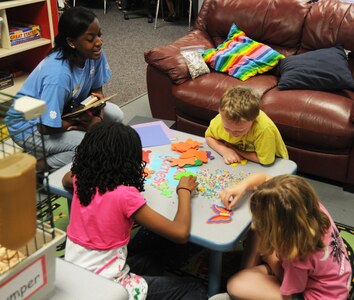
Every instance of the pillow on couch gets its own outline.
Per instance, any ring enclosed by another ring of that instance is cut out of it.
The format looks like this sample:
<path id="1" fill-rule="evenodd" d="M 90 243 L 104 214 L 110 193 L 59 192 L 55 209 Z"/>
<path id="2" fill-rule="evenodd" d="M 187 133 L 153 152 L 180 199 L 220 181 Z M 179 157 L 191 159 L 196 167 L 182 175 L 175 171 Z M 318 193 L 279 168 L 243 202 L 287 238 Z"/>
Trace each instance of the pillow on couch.
<path id="1" fill-rule="evenodd" d="M 278 88 L 281 90 L 296 89 L 304 89 L 328 91 L 347 89 L 354 89 L 354 80 L 349 68 L 346 54 L 342 46 L 338 46 L 310 51 L 302 54 L 289 56 L 282 60 L 279 65 L 280 77 L 278 84 Z"/>
<path id="2" fill-rule="evenodd" d="M 285 56 L 274 50 L 270 47 L 264 44 L 255 41 L 250 38 L 234 24 L 230 28 L 227 39 L 215 49 L 215 48 L 208 49 L 204 51 L 203 56 L 204 59 L 214 70 L 227 73 L 232 76 L 244 81 L 258 73 L 263 73 L 273 68 L 278 64 L 279 60 L 284 58 Z"/>

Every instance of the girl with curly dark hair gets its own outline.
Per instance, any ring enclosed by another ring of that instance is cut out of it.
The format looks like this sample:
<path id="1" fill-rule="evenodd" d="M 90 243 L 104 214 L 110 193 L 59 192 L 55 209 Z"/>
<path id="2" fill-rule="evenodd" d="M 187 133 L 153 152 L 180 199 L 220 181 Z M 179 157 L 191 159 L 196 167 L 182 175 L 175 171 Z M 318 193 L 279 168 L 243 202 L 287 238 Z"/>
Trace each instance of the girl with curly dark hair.
<path id="1" fill-rule="evenodd" d="M 87 133 L 76 151 L 71 171 L 66 174 L 63 179 L 63 185 L 67 188 L 73 188 L 73 195 L 69 225 L 67 229 L 67 241 L 65 255 L 65 259 L 103 276 L 119 282 L 127 289 L 131 299 L 191 299 L 195 300 L 207 298 L 205 289 L 199 282 L 185 278 L 173 278 L 158 276 L 141 276 L 134 274 L 127 264 L 127 248 L 133 223 L 136 222 L 152 231 L 177 243 L 183 243 L 187 242 L 190 230 L 191 220 L 191 194 L 196 188 L 198 184 L 194 176 L 182 177 L 178 186 L 178 207 L 174 220 L 167 219 L 149 207 L 141 193 L 144 189 L 145 174 L 144 169 L 146 164 L 142 158 L 142 145 L 138 134 L 131 127 L 115 122 L 103 122 L 93 126 Z M 141 262 L 150 269 L 151 262 Z M 142 273 L 151 274 L 153 268 Z"/>

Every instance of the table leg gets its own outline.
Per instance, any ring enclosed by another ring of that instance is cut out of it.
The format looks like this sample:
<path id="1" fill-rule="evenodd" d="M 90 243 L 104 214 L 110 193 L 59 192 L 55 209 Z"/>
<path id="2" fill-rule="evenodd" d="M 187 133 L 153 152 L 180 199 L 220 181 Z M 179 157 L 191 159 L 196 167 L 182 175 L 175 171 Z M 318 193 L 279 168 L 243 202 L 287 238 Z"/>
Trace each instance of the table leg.
<path id="1" fill-rule="evenodd" d="M 208 291 L 209 297 L 210 297 L 218 293 L 220 289 L 221 278 L 222 272 L 222 252 L 218 251 L 210 250 L 209 259 L 209 265 L 208 286 Z"/>

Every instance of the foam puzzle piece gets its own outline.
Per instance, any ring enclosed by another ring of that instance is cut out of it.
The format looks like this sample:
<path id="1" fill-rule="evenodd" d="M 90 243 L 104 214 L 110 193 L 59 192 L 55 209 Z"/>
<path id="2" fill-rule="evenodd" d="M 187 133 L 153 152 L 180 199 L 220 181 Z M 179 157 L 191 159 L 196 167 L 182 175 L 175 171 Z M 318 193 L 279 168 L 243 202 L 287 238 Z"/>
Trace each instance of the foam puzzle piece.
<path id="1" fill-rule="evenodd" d="M 203 165 L 203 162 L 201 160 L 194 158 L 195 159 L 194 164 L 194 165 L 187 164 L 183 166 L 185 167 L 190 167 L 199 166 Z"/>
<path id="2" fill-rule="evenodd" d="M 246 165 L 248 161 L 247 159 L 241 159 L 240 162 L 241 165 Z M 237 167 L 239 163 L 237 162 L 233 163 L 230 165 L 233 167 Z"/>
<path id="3" fill-rule="evenodd" d="M 206 151 L 200 150 L 198 152 L 197 150 L 196 158 L 204 163 L 207 163 L 208 161 L 208 159 Z"/>
<path id="4" fill-rule="evenodd" d="M 211 151 L 206 151 L 208 159 L 212 160 L 216 158 L 213 156 Z"/>
<path id="5" fill-rule="evenodd" d="M 194 158 L 194 157 L 199 160 L 203 162 L 203 163 L 207 163 L 208 161 L 208 159 L 206 151 L 194 149 L 188 149 L 188 150 L 180 155 L 181 160 L 182 159 L 189 158 Z"/>
<path id="6" fill-rule="evenodd" d="M 182 172 L 183 171 L 179 172 L 174 176 L 174 179 L 179 180 L 181 179 L 181 177 L 185 176 L 187 177 L 193 175 L 191 176 L 196 176 L 195 174 L 188 171 Z"/>
<path id="7" fill-rule="evenodd" d="M 151 152 L 151 150 L 142 150 L 143 160 L 144 161 L 147 163 L 150 163 L 150 159 L 149 155 Z"/>
<path id="8" fill-rule="evenodd" d="M 207 222 L 208 224 L 212 224 L 229 223 L 232 221 L 233 211 L 227 210 L 225 207 L 214 204 L 213 204 L 211 208 L 216 215 L 213 216 L 208 219 Z"/>
<path id="9" fill-rule="evenodd" d="M 147 178 L 151 178 L 151 175 L 155 173 L 155 171 L 153 170 L 151 170 L 146 167 L 144 169 L 144 173 L 148 174 L 144 177 Z"/>
<path id="10" fill-rule="evenodd" d="M 187 150 L 180 155 L 180 158 L 183 159 L 190 158 L 194 158 L 196 155 L 198 151 L 197 149 L 189 149 Z"/>
<path id="11" fill-rule="evenodd" d="M 163 191 L 162 189 L 161 195 L 165 196 L 169 198 L 172 198 L 173 190 L 169 189 L 164 189 Z"/>
<path id="12" fill-rule="evenodd" d="M 243 159 L 240 161 L 241 165 L 246 165 L 248 161 L 247 159 Z"/>
<path id="13" fill-rule="evenodd" d="M 189 138 L 184 142 L 171 143 L 171 149 L 174 151 L 181 152 L 185 152 L 190 149 L 198 149 L 202 144 L 202 142 L 199 142 L 194 140 L 190 138 Z"/>
<path id="14" fill-rule="evenodd" d="M 186 165 L 195 165 L 195 159 L 193 158 L 182 159 L 178 158 L 171 158 L 170 160 L 170 164 L 171 166 L 175 166 L 184 167 Z"/>
<path id="15" fill-rule="evenodd" d="M 161 195 L 165 196 L 169 198 L 172 198 L 172 193 L 173 195 L 174 189 L 172 187 L 167 184 L 167 182 L 161 182 L 163 183 L 156 185 L 158 184 L 152 184 L 150 185 L 161 191 Z"/>

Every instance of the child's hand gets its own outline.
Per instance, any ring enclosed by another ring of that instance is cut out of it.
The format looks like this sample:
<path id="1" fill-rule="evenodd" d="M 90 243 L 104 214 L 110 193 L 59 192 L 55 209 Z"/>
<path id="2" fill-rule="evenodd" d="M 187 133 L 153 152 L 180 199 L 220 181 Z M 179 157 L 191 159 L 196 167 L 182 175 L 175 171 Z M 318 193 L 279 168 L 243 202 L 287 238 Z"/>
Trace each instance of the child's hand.
<path id="1" fill-rule="evenodd" d="M 241 161 L 242 157 L 234 150 L 228 147 L 225 147 L 222 152 L 222 155 L 225 163 L 228 164 L 237 163 Z"/>
<path id="2" fill-rule="evenodd" d="M 245 193 L 246 189 L 243 184 L 239 184 L 235 186 L 228 188 L 225 189 L 220 192 L 219 197 L 223 203 L 226 209 L 230 210 L 236 205 L 238 201 L 242 196 Z"/>
<path id="3" fill-rule="evenodd" d="M 180 188 L 186 189 L 190 191 L 191 193 L 196 190 L 196 186 L 197 187 L 199 183 L 196 180 L 196 176 L 191 175 L 189 176 L 182 176 L 180 179 L 179 183 L 177 187 L 177 189 Z"/>

